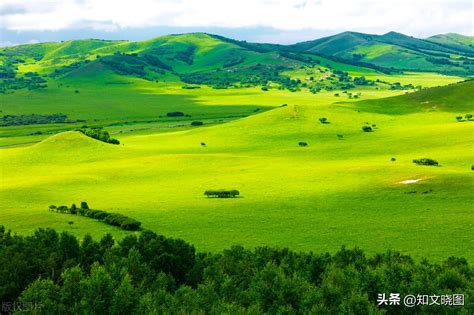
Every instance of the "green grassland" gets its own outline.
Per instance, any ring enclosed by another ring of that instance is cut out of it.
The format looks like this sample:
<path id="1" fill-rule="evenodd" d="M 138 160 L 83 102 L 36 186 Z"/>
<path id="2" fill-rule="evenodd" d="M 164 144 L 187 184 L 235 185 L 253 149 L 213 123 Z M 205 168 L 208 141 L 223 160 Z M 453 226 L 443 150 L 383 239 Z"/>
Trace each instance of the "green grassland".
<path id="1" fill-rule="evenodd" d="M 141 221 L 144 228 L 169 236 L 182 238 L 204 251 L 217 251 L 236 243 L 250 247 L 261 245 L 288 247 L 298 251 L 336 251 L 341 245 L 358 246 L 371 253 L 394 249 L 411 255 L 439 260 L 451 255 L 473 258 L 474 221 L 472 200 L 473 176 L 473 120 L 456 121 L 456 117 L 474 112 L 473 81 L 460 82 L 467 77 L 424 72 L 383 73 L 376 68 L 351 64 L 308 53 L 291 53 L 224 40 L 205 34 L 189 34 L 180 36 L 167 36 L 143 42 L 111 41 L 76 41 L 21 46 L 3 50 L 0 56 L 4 73 L 14 70 L 17 79 L 34 70 L 47 81 L 47 88 L 8 88 L 1 96 L 1 116 L 64 113 L 73 121 L 69 123 L 6 126 L 0 128 L 0 222 L 18 233 L 29 233 L 39 227 L 52 227 L 79 235 L 90 233 L 97 237 L 109 231 L 118 238 L 130 233 L 91 219 L 46 211 L 48 206 L 76 203 L 86 200 L 92 208 L 121 213 Z M 122 143 L 117 145 L 103 143 L 72 130 L 83 125 L 103 127 Z M 204 191 L 210 189 L 238 189 L 242 197 L 229 199 L 205 198 Z M 431 158 L 440 162 L 438 167 L 414 165 L 412 159 Z M 352 78 L 364 76 L 371 84 L 357 86 Z M 182 117 L 166 117 L 167 112 L 181 111 L 189 115 Z M 196 120 L 205 122 L 202 127 L 191 127 L 190 123 Z M 434 87 L 427 89 L 412 88 L 404 90 L 404 85 Z M 372 132 L 362 132 L 364 125 L 374 126 Z M 210 80 L 206 85 L 185 80 Z M 320 124 L 320 117 L 326 117 L 330 123 Z M 308 142 L 308 147 L 299 147 L 297 142 Z M 401 89 L 392 89 L 395 82 L 401 83 Z M 20 56 L 23 62 L 12 60 Z"/>
<path id="2" fill-rule="evenodd" d="M 421 105 L 419 111 L 400 116 L 364 110 L 364 104 L 330 104 L 331 95 L 315 97 L 309 93 L 273 92 L 257 96 L 247 95 L 260 107 L 279 100 L 288 106 L 220 125 L 165 133 L 125 134 L 119 137 L 124 146 L 107 145 L 74 132 L 61 133 L 35 145 L 2 150 L 2 208 L 0 221 L 19 232 L 29 232 L 39 226 L 52 226 L 79 234 L 90 233 L 98 235 L 108 231 L 119 237 L 124 232 L 88 219 L 46 212 L 47 205 L 87 201 L 96 208 L 119 212 L 141 220 L 144 226 L 166 235 L 187 239 L 203 250 L 219 250 L 231 244 L 288 246 L 297 250 L 334 251 L 343 244 L 360 246 L 371 252 L 392 248 L 414 255 L 437 258 L 453 255 L 469 256 L 473 238 L 471 193 L 472 189 L 472 122 L 456 122 L 453 113 L 440 110 L 427 113 Z M 203 196 L 204 189 L 235 188 L 241 191 L 242 199 L 208 199 Z M 442 167 L 414 166 L 412 158 L 435 157 Z M 367 122 L 378 125 L 373 133 L 363 133 L 360 128 Z M 318 122 L 318 117 L 327 117 L 331 123 L 323 125 Z M 411 179 L 422 179 L 416 183 L 405 185 L 399 182 Z M 308 142 L 308 148 L 297 147 L 299 140 Z M 344 140 L 338 140 L 336 134 L 344 134 Z M 74 219 L 73 227 L 66 223 Z"/>

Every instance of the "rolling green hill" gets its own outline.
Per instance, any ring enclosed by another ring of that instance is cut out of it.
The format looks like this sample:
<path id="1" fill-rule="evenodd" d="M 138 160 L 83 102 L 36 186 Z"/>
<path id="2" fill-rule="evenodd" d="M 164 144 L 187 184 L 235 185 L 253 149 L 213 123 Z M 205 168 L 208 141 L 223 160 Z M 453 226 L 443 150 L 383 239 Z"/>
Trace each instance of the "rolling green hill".
<path id="1" fill-rule="evenodd" d="M 288 105 L 224 124 L 166 132 L 149 131 L 116 133 L 122 144 L 118 146 L 104 144 L 75 132 L 60 133 L 34 145 L 1 149 L 0 160 L 2 181 L 0 197 L 3 201 L 0 210 L 0 221 L 21 233 L 31 232 L 34 228 L 50 226 L 79 235 L 90 233 L 99 236 L 108 231 L 119 238 L 129 233 L 87 218 L 61 215 L 47 211 L 49 204 L 68 204 L 85 200 L 93 207 L 119 213 L 141 220 L 144 227 L 171 236 L 187 239 L 203 250 L 219 250 L 231 244 L 289 246 L 297 250 L 314 251 L 335 251 L 343 244 L 363 247 L 370 253 L 390 248 L 414 255 L 439 259 L 451 255 L 473 256 L 468 254 L 472 237 L 472 204 L 468 197 L 472 189 L 472 121 L 457 122 L 449 107 L 441 107 L 435 111 L 419 111 L 398 115 L 378 112 L 357 103 L 335 104 L 339 99 L 326 91 L 315 96 L 308 92 L 246 90 L 238 90 L 240 95 L 215 94 L 199 106 L 207 107 L 214 103 L 243 104 L 252 102 L 259 107 L 284 102 Z M 423 99 L 443 104 L 449 100 L 458 100 L 457 92 L 472 91 L 472 83 L 462 83 L 455 86 L 427 89 Z M 207 199 L 203 194 L 206 189 L 239 189 L 243 197 L 232 199 Z M 414 165 L 411 160 L 425 157 L 436 159 L 442 166 L 436 167 Z M 368 123 L 375 129 L 368 134 L 360 129 Z M 400 97 L 397 106 L 413 95 L 418 100 L 417 93 Z M 474 109 L 472 102 L 467 102 L 462 110 Z M 320 124 L 319 117 L 328 117 L 329 124 Z M 107 129 L 126 131 L 127 125 Z M 379 91 L 373 97 L 388 95 L 388 91 Z M 378 104 L 391 104 L 391 99 L 384 99 Z M 308 142 L 308 147 L 297 146 L 300 141 Z"/>
<path id="2" fill-rule="evenodd" d="M 450 45 L 455 47 L 458 49 L 467 49 L 466 45 L 472 49 L 470 50 L 474 49 L 474 37 L 462 35 L 454 33 L 450 33 L 446 34 L 441 34 L 430 37 L 426 39 L 426 40 L 437 43 L 446 45 Z"/>
<path id="3" fill-rule="evenodd" d="M 468 42 L 472 42 L 472 38 L 458 35 L 440 36 L 425 40 L 407 36 L 399 33 L 393 32 L 382 35 L 374 35 L 352 32 L 345 32 L 337 35 L 322 38 L 317 40 L 300 43 L 290 46 L 292 50 L 312 52 L 328 56 L 338 57 L 350 61 L 363 62 L 383 67 L 404 70 L 431 71 L 446 73 L 473 74 L 474 48 Z"/>
<path id="4" fill-rule="evenodd" d="M 418 112 L 425 112 L 442 111 L 460 114 L 470 113 L 473 109 L 474 87 L 474 82 L 473 80 L 451 85 L 426 89 L 417 92 L 404 95 L 387 98 L 368 100 L 362 101 L 357 103 L 357 107 L 364 110 L 389 114 L 402 114 Z"/>

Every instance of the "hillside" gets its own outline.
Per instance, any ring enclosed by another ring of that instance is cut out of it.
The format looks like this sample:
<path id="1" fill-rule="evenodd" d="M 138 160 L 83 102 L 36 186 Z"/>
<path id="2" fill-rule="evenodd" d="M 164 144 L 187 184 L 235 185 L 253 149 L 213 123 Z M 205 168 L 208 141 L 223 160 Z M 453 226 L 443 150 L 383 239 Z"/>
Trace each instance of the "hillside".
<path id="1" fill-rule="evenodd" d="M 2 117 L 13 115 L 20 125 L 0 129 L 0 145 L 10 145 L 35 142 L 57 132 L 69 130 L 86 125 L 110 127 L 126 132 L 135 132 L 139 130 L 168 130 L 178 128 L 188 128 L 193 121 L 212 125 L 260 113 L 293 100 L 299 92 L 303 92 L 303 99 L 318 98 L 318 94 L 327 93 L 323 98 L 333 101 L 395 95 L 403 91 L 458 82 L 463 77 L 439 75 L 428 73 L 402 73 L 360 61 L 348 60 L 334 56 L 323 57 L 319 53 L 294 51 L 288 46 L 250 43 L 203 33 L 162 36 L 141 42 L 97 40 L 79 40 L 22 45 L 0 49 L 0 95 L 2 103 Z M 22 126 L 23 115 L 51 115 L 60 113 L 67 116 L 67 123 Z M 347 45 L 348 37 L 363 46 L 371 35 L 344 33 L 327 43 L 320 43 L 329 49 Z M 175 118 L 166 117 L 169 112 L 182 112 L 184 116 Z M 283 91 L 290 91 L 294 95 L 281 97 Z M 386 37 L 400 37 L 395 33 Z M 258 103 L 256 97 L 266 100 Z"/>
<path id="2" fill-rule="evenodd" d="M 383 72 L 388 73 L 394 69 L 402 70 L 427 71 L 471 76 L 474 71 L 474 48 L 464 42 L 468 41 L 452 35 L 430 40 L 417 39 L 393 32 L 381 36 L 351 32 L 345 32 L 340 34 L 316 40 L 288 46 L 267 44 L 253 44 L 204 33 L 195 33 L 163 36 L 140 42 L 95 40 L 80 40 L 24 45 L 0 49 L 0 73 L 1 87 L 0 92 L 21 89 L 40 89 L 46 87 L 48 82 L 71 78 L 70 82 L 88 81 L 91 68 L 96 78 L 102 77 L 103 81 L 108 82 L 112 72 L 120 76 L 133 77 L 155 82 L 183 82 L 189 84 L 204 84 L 219 88 L 226 88 L 232 86 L 264 86 L 273 83 L 277 87 L 294 90 L 304 87 L 318 89 L 312 83 L 304 86 L 287 73 L 299 69 L 317 67 L 326 71 L 351 69 L 355 73 Z"/>
<path id="3" fill-rule="evenodd" d="M 454 45 L 457 47 L 462 47 L 467 48 L 464 46 L 470 46 L 468 47 L 474 48 L 474 37 L 453 33 L 449 33 L 445 34 L 441 34 L 430 37 L 425 40 L 441 44 L 450 45 Z"/>
<path id="4" fill-rule="evenodd" d="M 402 114 L 418 112 L 426 112 L 441 111 L 450 112 L 458 114 L 470 114 L 474 107 L 474 81 L 471 80 L 460 83 L 426 89 L 412 93 L 393 97 L 361 101 L 356 103 L 355 106 L 360 109 L 366 111 L 389 114 Z"/>
<path id="5" fill-rule="evenodd" d="M 382 35 L 375 35 L 352 32 L 345 32 L 340 34 L 289 46 L 293 50 L 310 52 L 337 57 L 350 61 L 364 62 L 383 67 L 403 70 L 432 71 L 445 73 L 472 74 L 474 70 L 474 48 L 468 44 L 468 37 L 450 35 L 448 40 L 439 38 L 424 40 L 411 37 L 399 33 L 393 32 Z M 462 41 L 457 39 L 456 44 L 451 43 L 456 39 L 463 37 Z"/>

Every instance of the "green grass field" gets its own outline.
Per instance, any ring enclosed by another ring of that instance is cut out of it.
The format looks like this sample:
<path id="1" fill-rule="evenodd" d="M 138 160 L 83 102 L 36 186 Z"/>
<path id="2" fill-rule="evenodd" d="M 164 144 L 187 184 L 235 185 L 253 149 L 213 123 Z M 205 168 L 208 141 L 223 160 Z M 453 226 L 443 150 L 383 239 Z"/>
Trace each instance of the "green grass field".
<path id="1" fill-rule="evenodd" d="M 79 235 L 90 233 L 98 237 L 107 231 L 119 238 L 127 233 L 87 218 L 47 212 L 49 204 L 68 204 L 85 200 L 94 208 L 117 212 L 139 219 L 144 227 L 166 235 L 185 239 L 202 250 L 217 251 L 235 243 L 247 246 L 270 245 L 308 251 L 335 251 L 342 245 L 359 246 L 371 253 L 392 248 L 414 256 L 441 259 L 453 254 L 471 259 L 474 235 L 471 193 L 474 183 L 472 171 L 472 121 L 458 122 L 452 109 L 441 107 L 427 112 L 422 103 L 413 101 L 414 93 L 389 100 L 355 102 L 335 97 L 332 92 L 318 93 L 277 91 L 262 92 L 258 89 L 218 90 L 206 89 L 188 91 L 174 87 L 139 87 L 147 92 L 135 94 L 136 112 L 148 101 L 157 105 L 145 107 L 155 114 L 182 100 L 186 112 L 211 117 L 214 112 L 250 113 L 256 108 L 274 108 L 265 112 L 222 124 L 164 132 L 159 127 L 132 131 L 123 126 L 110 127 L 123 145 L 113 146 L 86 137 L 76 132 L 58 133 L 39 143 L 1 149 L 1 198 L 0 222 L 19 233 L 28 233 L 38 227 L 50 226 Z M 17 113 L 28 112 L 24 104 L 37 105 L 36 112 L 66 111 L 70 105 L 74 116 L 89 118 L 94 107 L 94 115 L 106 121 L 149 118 L 146 111 L 124 117 L 117 106 L 110 115 L 99 107 L 102 97 L 110 102 L 114 89 L 84 106 L 74 105 L 82 99 L 93 99 L 85 86 L 78 95 L 57 94 L 70 102 L 47 103 L 43 91 L 15 93 L 15 100 L 4 97 L 7 106 L 18 105 Z M 242 199 L 208 199 L 202 194 L 206 189 L 240 189 Z M 454 100 L 463 102 L 463 114 L 473 110 L 472 97 L 473 83 L 464 83 L 465 94 L 455 93 Z M 397 103 L 413 105 L 409 113 L 394 115 L 385 110 L 373 110 Z M 440 167 L 419 166 L 412 163 L 413 158 L 432 157 L 440 162 Z M 402 92 L 362 90 L 362 98 L 378 98 Z M 365 133 L 360 128 L 367 123 L 376 124 L 375 132 Z M 319 117 L 327 117 L 331 124 L 320 124 Z M 310 145 L 304 148 L 298 146 L 300 140 Z M 410 184 L 400 183 L 407 180 L 419 180 Z"/>
<path id="2" fill-rule="evenodd" d="M 414 256 L 440 260 L 452 255 L 473 259 L 474 221 L 472 195 L 473 187 L 473 120 L 455 118 L 474 112 L 474 81 L 459 82 L 468 78 L 427 72 L 382 73 L 373 68 L 348 64 L 309 54 L 286 55 L 276 51 L 261 51 L 203 34 L 190 34 L 181 36 L 167 36 L 143 42 L 74 41 L 22 46 L 4 50 L 0 60 L 4 75 L 12 69 L 9 54 L 23 57 L 15 75 L 24 76 L 30 71 L 37 71 L 47 80 L 47 88 L 25 89 L 7 89 L 0 96 L 1 116 L 64 113 L 75 123 L 0 126 L 0 223 L 18 233 L 30 233 L 38 227 L 53 227 L 80 236 L 89 233 L 98 238 L 108 231 L 118 238 L 130 233 L 88 218 L 48 212 L 48 205 L 70 205 L 86 200 L 92 208 L 121 213 L 141 221 L 143 227 L 168 236 L 181 238 L 197 246 L 199 251 L 218 251 L 235 244 L 251 247 L 265 245 L 290 248 L 297 251 L 334 252 L 344 245 L 361 247 L 370 254 L 392 249 Z M 146 64 L 138 75 L 120 73 L 100 58 L 122 58 L 127 68 L 145 64 L 141 58 L 152 52 L 161 57 L 173 70 L 162 71 Z M 117 146 L 95 140 L 73 130 L 83 125 L 103 127 L 122 143 Z M 184 89 L 180 76 L 195 74 L 220 77 L 219 84 L 202 84 L 196 89 Z M 338 84 L 341 78 L 335 71 L 346 71 L 351 77 L 364 76 L 374 85 L 355 85 L 344 92 Z M 242 197 L 229 199 L 205 198 L 204 191 L 210 189 L 238 189 Z M 393 82 L 427 88 L 417 92 L 389 89 Z M 289 80 L 265 83 L 268 91 L 263 90 L 259 80 L 275 76 L 276 69 Z M 414 165 L 412 159 L 433 158 L 441 164 L 437 167 Z M 242 85 L 231 80 L 234 75 L 244 79 L 253 75 L 258 83 Z M 83 60 L 92 60 L 58 76 L 55 72 Z M 189 116 L 168 118 L 166 113 L 181 111 Z M 324 87 L 313 95 L 310 86 L 316 82 Z M 201 127 L 190 127 L 192 120 L 205 122 Z M 362 132 L 362 126 L 373 127 L 373 132 Z M 308 147 L 299 147 L 298 142 L 308 142 Z M 319 123 L 324 116 L 330 123 Z"/>

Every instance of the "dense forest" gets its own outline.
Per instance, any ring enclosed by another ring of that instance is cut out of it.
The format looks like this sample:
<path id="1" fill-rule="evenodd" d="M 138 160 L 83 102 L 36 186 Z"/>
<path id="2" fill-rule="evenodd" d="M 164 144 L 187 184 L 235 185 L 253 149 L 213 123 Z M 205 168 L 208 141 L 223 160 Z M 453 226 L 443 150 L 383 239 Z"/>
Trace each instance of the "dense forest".
<path id="1" fill-rule="evenodd" d="M 18 236 L 0 225 L 0 299 L 3 303 L 3 311 L 29 312 L 36 314 L 217 314 L 414 314 L 472 314 L 474 310 L 472 298 L 474 291 L 473 280 L 474 270 L 465 259 L 451 257 L 440 263 L 431 263 L 424 259 L 416 263 L 411 257 L 391 251 L 367 257 L 362 250 L 342 248 L 334 254 L 324 253 L 304 253 L 266 247 L 249 250 L 237 245 L 220 253 L 200 253 L 191 245 L 182 240 L 169 238 L 147 231 L 128 235 L 117 243 L 109 233 L 96 241 L 88 234 L 81 240 L 66 232 L 59 233 L 51 229 L 39 229 L 31 236 Z M 411 308 L 388 298 L 393 293 L 399 293 L 401 298 L 410 294 L 430 297 L 425 304 L 423 298 Z M 456 306 L 460 301 L 446 298 L 464 294 L 463 306 Z M 433 305 L 431 296 L 442 296 Z"/>

